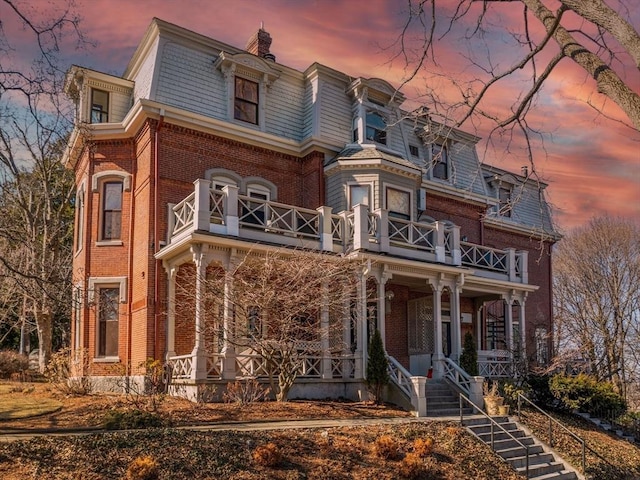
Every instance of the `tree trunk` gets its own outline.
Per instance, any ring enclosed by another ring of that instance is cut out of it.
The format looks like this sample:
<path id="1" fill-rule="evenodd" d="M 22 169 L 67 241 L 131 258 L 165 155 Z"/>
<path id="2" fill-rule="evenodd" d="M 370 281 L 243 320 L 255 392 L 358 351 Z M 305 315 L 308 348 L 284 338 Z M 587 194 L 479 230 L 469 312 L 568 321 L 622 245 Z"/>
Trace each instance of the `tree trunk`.
<path id="1" fill-rule="evenodd" d="M 640 131 L 640 96 L 627 86 L 611 68 L 598 56 L 587 49 L 579 42 L 562 26 L 558 26 L 552 33 L 554 39 L 560 47 L 562 53 L 584 69 L 590 76 L 596 80 L 598 92 L 602 93 L 612 100 L 622 109 L 632 122 L 636 129 Z M 557 17 L 539 0 L 521 0 L 540 21 L 548 32 L 551 32 Z"/>
<path id="2" fill-rule="evenodd" d="M 36 315 L 39 349 L 39 369 L 40 373 L 44 373 L 46 366 L 51 358 L 52 346 L 52 316 L 50 312 L 41 309 Z"/>

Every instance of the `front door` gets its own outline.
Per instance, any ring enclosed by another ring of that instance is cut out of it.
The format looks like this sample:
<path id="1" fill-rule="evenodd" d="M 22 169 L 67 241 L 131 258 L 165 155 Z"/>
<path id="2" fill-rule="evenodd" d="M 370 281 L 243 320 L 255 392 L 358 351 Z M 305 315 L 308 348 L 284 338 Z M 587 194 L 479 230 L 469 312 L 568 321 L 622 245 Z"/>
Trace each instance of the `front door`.
<path id="1" fill-rule="evenodd" d="M 426 376 L 431 365 L 431 359 L 434 349 L 434 331 L 433 306 L 431 297 L 424 297 L 408 301 L 407 317 L 408 327 L 408 345 L 410 364 L 409 370 L 412 375 Z"/>

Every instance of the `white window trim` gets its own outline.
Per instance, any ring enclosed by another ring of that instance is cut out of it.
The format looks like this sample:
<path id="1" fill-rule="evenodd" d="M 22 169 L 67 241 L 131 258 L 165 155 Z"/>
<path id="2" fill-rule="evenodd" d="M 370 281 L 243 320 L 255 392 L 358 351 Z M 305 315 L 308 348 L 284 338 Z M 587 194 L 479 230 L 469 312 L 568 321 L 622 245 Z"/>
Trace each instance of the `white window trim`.
<path id="1" fill-rule="evenodd" d="M 95 300 L 95 292 L 96 288 L 102 287 L 117 286 L 119 289 L 119 297 L 120 303 L 126 303 L 127 299 L 127 277 L 122 276 L 120 277 L 89 277 L 88 284 L 87 301 L 91 304 L 93 304 Z"/>
<path id="2" fill-rule="evenodd" d="M 95 173 L 92 177 L 92 193 L 100 193 L 100 186 L 106 181 L 110 179 L 120 179 L 123 184 L 123 191 L 131 191 L 131 174 L 123 171 L 115 170 L 108 170 Z"/>
<path id="3" fill-rule="evenodd" d="M 111 180 L 122 181 L 123 189 L 123 193 L 131 191 L 131 175 L 126 172 L 115 170 L 108 170 L 95 173 L 92 177 L 92 193 L 99 193 L 99 207 L 98 232 L 97 239 L 95 243 L 96 246 L 122 246 L 123 242 L 122 238 L 118 239 L 102 239 L 103 211 L 103 205 L 104 199 L 101 190 L 103 184 Z M 122 203 L 124 208 L 124 194 L 123 196 Z"/>
<path id="4" fill-rule="evenodd" d="M 361 182 L 355 181 L 350 181 L 346 183 L 346 194 L 345 196 L 347 201 L 346 206 L 348 211 L 352 208 L 351 203 L 351 186 L 369 186 L 369 202 L 368 207 L 371 212 L 374 208 L 374 182 L 372 181 Z"/>
<path id="5" fill-rule="evenodd" d="M 247 196 L 250 196 L 250 191 L 263 194 L 266 193 L 269 201 L 276 201 L 277 197 L 278 190 L 277 186 L 273 183 L 261 177 L 255 177 L 253 176 L 244 178 L 242 182 L 242 188 L 246 193 Z"/>
<path id="6" fill-rule="evenodd" d="M 88 123 L 93 125 L 97 125 L 107 123 L 111 123 L 112 112 L 113 92 L 106 88 L 101 88 L 97 86 L 90 85 L 87 106 L 87 115 Z M 107 113 L 107 122 L 92 123 L 93 100 L 93 94 L 95 90 L 100 91 L 107 93 L 108 98 Z"/>
<path id="7" fill-rule="evenodd" d="M 98 288 L 110 288 L 117 287 L 119 290 L 119 300 L 120 304 L 126 303 L 127 297 L 127 277 L 90 277 L 88 283 L 87 302 L 95 305 L 95 293 Z M 99 339 L 99 332 L 98 323 L 99 321 L 97 308 L 94 320 L 95 325 L 94 330 L 94 342 L 93 363 L 115 363 L 120 361 L 119 356 L 98 356 L 97 354 Z"/>
<path id="8" fill-rule="evenodd" d="M 452 183 L 453 174 L 453 170 L 451 156 L 451 146 L 449 141 L 444 140 L 440 141 L 434 141 L 429 144 L 428 154 L 429 162 L 429 178 L 434 181 L 446 183 Z M 434 157 L 433 150 L 435 145 L 439 146 L 446 151 L 446 178 L 435 177 L 433 173 L 436 165 Z"/>
<path id="9" fill-rule="evenodd" d="M 205 179 L 211 181 L 212 187 L 215 183 L 240 187 L 242 183 L 242 177 L 230 170 L 222 168 L 213 168 L 205 171 Z"/>
<path id="10" fill-rule="evenodd" d="M 385 182 L 383 184 L 383 192 L 384 198 L 383 204 L 385 209 L 388 210 L 387 199 L 387 189 L 390 188 L 395 190 L 404 192 L 409 194 L 409 220 L 413 221 L 415 212 L 414 207 L 414 192 L 413 190 L 398 186 L 398 185 Z"/>
<path id="11" fill-rule="evenodd" d="M 85 240 L 87 237 L 86 233 L 87 223 L 85 218 L 87 210 L 86 209 L 87 196 L 86 179 L 80 183 L 80 184 L 76 194 L 76 218 L 74 226 L 75 227 L 74 234 L 74 242 L 76 243 L 75 247 L 74 256 L 78 256 L 83 249 Z M 78 211 L 79 200 L 81 200 L 82 206 L 82 211 Z"/>
<path id="12" fill-rule="evenodd" d="M 267 90 L 273 82 L 279 78 L 281 72 L 274 68 L 275 64 L 264 59 L 248 53 L 239 53 L 234 55 L 223 51 L 219 55 L 214 64 L 223 74 L 225 78 L 227 89 L 227 119 L 235 124 L 262 131 L 266 131 L 266 106 Z M 258 83 L 258 125 L 251 123 L 235 119 L 234 113 L 235 97 L 235 76 Z"/>

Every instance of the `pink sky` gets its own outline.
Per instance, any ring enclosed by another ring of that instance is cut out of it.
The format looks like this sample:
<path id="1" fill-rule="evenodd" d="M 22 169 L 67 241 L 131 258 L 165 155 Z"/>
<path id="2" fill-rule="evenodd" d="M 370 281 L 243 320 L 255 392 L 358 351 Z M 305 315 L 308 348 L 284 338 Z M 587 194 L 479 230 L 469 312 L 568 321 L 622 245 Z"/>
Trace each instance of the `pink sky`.
<path id="1" fill-rule="evenodd" d="M 121 0 L 85 0 L 78 5 L 83 18 L 82 28 L 97 45 L 89 52 L 66 57 L 69 62 L 120 75 L 154 16 L 238 47 L 243 47 L 262 22 L 274 40 L 270 49 L 280 63 L 302 70 L 315 61 L 354 76 L 381 77 L 396 85 L 400 83 L 403 73 L 399 62 L 389 63 L 391 52 L 383 49 L 393 42 L 406 15 L 407 2 L 395 0 L 225 0 L 139 1 Z M 592 97 L 597 102 L 602 102 L 594 92 L 593 83 L 569 60 L 564 61 L 550 78 L 536 109 L 531 112 L 532 125 L 547 132 L 543 147 L 536 148 L 535 169 L 549 185 L 546 195 L 553 205 L 556 222 L 563 232 L 587 222 L 591 217 L 604 214 L 626 217 L 640 224 L 640 133 L 597 115 L 596 111 L 581 101 Z M 522 154 L 506 155 L 502 145 L 495 151 L 488 151 L 483 159 L 488 163 L 517 172 L 529 161 Z M 439 44 L 446 65 L 461 71 L 467 63 L 462 55 L 467 53 L 460 44 L 444 41 Z M 520 12 L 511 7 L 494 23 L 501 25 L 520 20 Z M 640 92 L 640 74 L 630 63 L 625 70 L 633 89 Z M 513 90 L 506 88 L 495 96 L 495 108 L 508 104 Z M 418 83 L 404 87 L 403 92 L 408 99 L 416 96 L 420 88 Z M 613 104 L 606 111 L 614 117 L 624 118 Z M 500 30 L 487 33 L 487 38 L 500 42 Z M 631 22 L 639 28 L 640 12 L 636 11 Z M 481 125 L 480 131 L 467 130 L 482 137 L 487 136 Z M 482 144 L 478 150 L 482 157 L 485 148 Z M 40 0 L 42 7 L 50 3 Z"/>

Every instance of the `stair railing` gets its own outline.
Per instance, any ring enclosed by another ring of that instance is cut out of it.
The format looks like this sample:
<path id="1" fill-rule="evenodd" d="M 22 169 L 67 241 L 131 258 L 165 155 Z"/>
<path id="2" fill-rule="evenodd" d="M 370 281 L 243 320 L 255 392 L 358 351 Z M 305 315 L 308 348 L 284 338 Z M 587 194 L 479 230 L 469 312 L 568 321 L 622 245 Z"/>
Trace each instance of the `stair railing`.
<path id="1" fill-rule="evenodd" d="M 584 439 L 580 437 L 570 430 L 560 422 L 552 417 L 546 412 L 536 405 L 534 403 L 521 393 L 518 393 L 517 401 L 518 399 L 518 417 L 521 418 L 521 405 L 523 400 L 541 414 L 548 418 L 549 446 L 553 449 L 553 425 L 555 424 L 560 427 L 580 444 L 581 444 L 581 450 L 582 473 L 586 475 L 586 443 Z"/>
<path id="2" fill-rule="evenodd" d="M 477 412 L 482 415 L 490 421 L 491 429 L 491 449 L 495 452 L 495 429 L 496 427 L 521 446 L 521 447 L 525 449 L 526 454 L 525 474 L 526 478 L 529 478 L 529 472 L 530 458 L 529 445 L 523 444 L 520 440 L 510 433 L 477 405 L 473 402 L 465 395 L 463 393 L 459 393 L 460 424 L 463 425 L 464 413 L 463 405 L 465 401 Z"/>
<path id="3" fill-rule="evenodd" d="M 445 358 L 443 362 L 444 368 L 444 377 L 452 382 L 456 386 L 459 388 L 464 395 L 469 396 L 471 394 L 470 390 L 471 378 L 467 372 L 465 371 L 450 358 Z"/>

